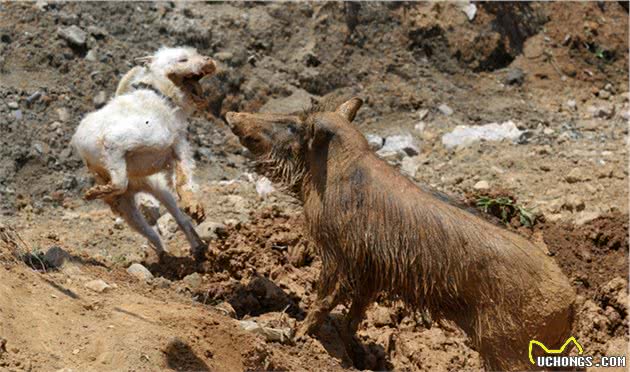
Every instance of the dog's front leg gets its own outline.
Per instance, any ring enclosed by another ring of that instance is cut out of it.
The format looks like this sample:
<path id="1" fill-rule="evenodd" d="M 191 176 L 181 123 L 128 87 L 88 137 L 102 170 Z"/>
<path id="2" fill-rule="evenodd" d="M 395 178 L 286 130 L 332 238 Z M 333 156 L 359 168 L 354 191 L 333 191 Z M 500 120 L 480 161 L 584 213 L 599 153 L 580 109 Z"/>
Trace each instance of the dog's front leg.
<path id="1" fill-rule="evenodd" d="M 205 218 L 205 212 L 202 204 L 198 201 L 193 192 L 192 170 L 194 169 L 194 164 L 188 143 L 184 141 L 178 141 L 175 146 L 174 150 L 175 154 L 175 169 L 176 181 L 175 185 L 176 191 L 181 201 L 184 211 L 194 219 L 198 223 L 202 222 Z"/>

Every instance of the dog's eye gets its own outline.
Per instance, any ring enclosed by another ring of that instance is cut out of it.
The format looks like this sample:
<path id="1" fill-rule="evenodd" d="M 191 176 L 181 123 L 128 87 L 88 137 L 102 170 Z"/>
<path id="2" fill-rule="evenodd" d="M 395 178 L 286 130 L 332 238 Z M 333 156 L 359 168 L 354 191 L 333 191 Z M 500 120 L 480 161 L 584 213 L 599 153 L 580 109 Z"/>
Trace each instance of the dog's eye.
<path id="1" fill-rule="evenodd" d="M 292 135 L 296 133 L 297 133 L 297 128 L 293 125 L 289 125 L 287 128 L 287 132 Z"/>
<path id="2" fill-rule="evenodd" d="M 184 63 L 188 62 L 188 58 L 182 58 L 177 62 Z"/>

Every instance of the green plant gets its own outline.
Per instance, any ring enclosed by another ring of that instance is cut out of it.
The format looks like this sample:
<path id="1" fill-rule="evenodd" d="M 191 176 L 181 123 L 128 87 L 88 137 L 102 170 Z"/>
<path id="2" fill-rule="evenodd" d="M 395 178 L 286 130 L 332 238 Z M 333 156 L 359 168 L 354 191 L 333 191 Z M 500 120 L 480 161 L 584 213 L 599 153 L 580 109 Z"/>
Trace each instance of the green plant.
<path id="1" fill-rule="evenodd" d="M 518 215 L 520 223 L 525 226 L 530 227 L 535 223 L 535 215 L 520 205 L 515 203 L 513 199 L 509 197 L 501 197 L 493 198 L 486 196 L 478 197 L 476 204 L 483 212 L 488 213 L 497 217 L 507 224 L 516 215 Z"/>

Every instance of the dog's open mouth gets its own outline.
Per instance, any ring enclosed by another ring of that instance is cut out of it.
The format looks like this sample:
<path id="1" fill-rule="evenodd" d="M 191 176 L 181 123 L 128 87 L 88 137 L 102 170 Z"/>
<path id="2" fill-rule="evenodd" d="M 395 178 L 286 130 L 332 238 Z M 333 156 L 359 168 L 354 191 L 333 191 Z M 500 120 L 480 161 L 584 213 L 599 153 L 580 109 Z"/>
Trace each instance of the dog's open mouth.
<path id="1" fill-rule="evenodd" d="M 191 98 L 198 104 L 202 104 L 204 99 L 203 94 L 203 90 L 201 86 L 200 81 L 206 74 L 198 73 L 200 74 L 192 74 L 185 76 L 182 80 L 182 87 Z"/>

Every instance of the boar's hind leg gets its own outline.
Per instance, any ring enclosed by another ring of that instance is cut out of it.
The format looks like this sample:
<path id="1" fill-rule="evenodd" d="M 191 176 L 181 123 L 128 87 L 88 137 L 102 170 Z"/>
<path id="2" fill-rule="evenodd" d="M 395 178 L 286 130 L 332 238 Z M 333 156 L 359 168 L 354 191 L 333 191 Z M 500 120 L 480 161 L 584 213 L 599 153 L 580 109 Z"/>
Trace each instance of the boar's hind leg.
<path id="1" fill-rule="evenodd" d="M 352 360 L 356 368 L 362 369 L 366 366 L 363 366 L 364 354 L 363 349 L 359 342 L 355 342 L 355 335 L 359 325 L 364 318 L 368 307 L 373 301 L 372 296 L 358 294 L 353 296 L 352 304 L 344 322 L 345 328 L 342 330 L 341 335 L 346 351 Z"/>
<path id="2" fill-rule="evenodd" d="M 303 323 L 297 331 L 296 338 L 301 338 L 308 334 L 316 332 L 326 317 L 330 312 L 341 300 L 341 286 L 339 282 L 337 282 L 331 291 L 324 291 L 327 286 L 323 285 L 320 289 L 316 301 L 313 307 L 309 312 Z"/>

